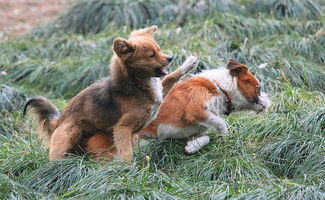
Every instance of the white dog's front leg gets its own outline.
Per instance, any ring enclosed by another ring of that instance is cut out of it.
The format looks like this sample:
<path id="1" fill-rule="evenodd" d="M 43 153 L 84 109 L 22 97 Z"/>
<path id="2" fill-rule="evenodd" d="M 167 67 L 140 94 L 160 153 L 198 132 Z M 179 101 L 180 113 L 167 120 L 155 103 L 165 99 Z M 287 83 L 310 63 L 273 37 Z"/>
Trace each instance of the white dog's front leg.
<path id="1" fill-rule="evenodd" d="M 187 145 L 185 147 L 185 152 L 191 154 L 195 153 L 196 152 L 202 148 L 204 146 L 208 144 L 210 140 L 209 136 L 201 136 L 193 140 L 187 142 Z"/>
<path id="2" fill-rule="evenodd" d="M 197 66 L 198 62 L 198 60 L 195 56 L 191 56 L 178 68 L 181 70 L 182 74 L 183 75 L 187 73 Z"/>
<path id="3" fill-rule="evenodd" d="M 222 135 L 229 135 L 227 125 L 224 119 L 216 115 L 211 112 L 208 112 L 208 117 L 205 122 L 202 122 L 202 125 L 215 128 L 220 131 Z"/>

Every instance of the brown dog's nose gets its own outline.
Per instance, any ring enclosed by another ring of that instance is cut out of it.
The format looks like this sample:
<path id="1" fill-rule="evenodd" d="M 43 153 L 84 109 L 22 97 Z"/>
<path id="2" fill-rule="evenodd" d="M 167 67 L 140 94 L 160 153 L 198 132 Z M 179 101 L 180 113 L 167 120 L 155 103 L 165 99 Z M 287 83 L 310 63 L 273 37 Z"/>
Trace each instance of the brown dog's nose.
<path id="1" fill-rule="evenodd" d="M 172 56 L 168 56 L 167 59 L 168 62 L 170 63 L 173 59 L 173 57 Z"/>

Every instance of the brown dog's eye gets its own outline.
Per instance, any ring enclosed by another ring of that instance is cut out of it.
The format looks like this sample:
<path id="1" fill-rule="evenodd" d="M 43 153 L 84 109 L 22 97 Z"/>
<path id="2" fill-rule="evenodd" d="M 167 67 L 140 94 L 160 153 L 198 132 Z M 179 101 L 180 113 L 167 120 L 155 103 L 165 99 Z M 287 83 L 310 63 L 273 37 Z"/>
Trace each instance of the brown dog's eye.
<path id="1" fill-rule="evenodd" d="M 155 57 L 155 53 L 153 53 L 148 57 L 150 58 L 154 58 Z"/>

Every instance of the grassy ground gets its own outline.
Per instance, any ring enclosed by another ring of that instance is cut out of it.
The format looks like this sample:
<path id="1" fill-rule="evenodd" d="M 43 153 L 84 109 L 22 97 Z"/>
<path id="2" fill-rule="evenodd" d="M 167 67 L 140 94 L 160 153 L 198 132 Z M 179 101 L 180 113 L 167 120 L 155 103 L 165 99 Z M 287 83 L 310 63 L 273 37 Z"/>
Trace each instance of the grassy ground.
<path id="1" fill-rule="evenodd" d="M 240 0 L 160 1 L 148 0 L 144 1 L 82 0 L 55 21 L 45 26 L 35 28 L 25 36 L 0 42 L 0 199 L 183 199 L 325 199 L 325 21 L 323 1 L 299 0 Z M 233 114 L 226 118 L 232 136 L 224 140 L 212 129 L 209 134 L 213 140 L 196 155 L 185 155 L 184 150 L 184 141 L 143 141 L 138 145 L 134 162 L 130 166 L 119 162 L 101 163 L 88 157 L 77 156 L 54 162 L 47 162 L 48 153 L 37 138 L 36 130 L 31 120 L 22 117 L 22 106 L 28 97 L 36 95 L 43 95 L 50 98 L 61 110 L 71 97 L 96 80 L 108 74 L 108 64 L 112 54 L 111 47 L 112 39 L 117 36 L 127 37 L 132 29 L 156 23 L 161 27 L 156 37 L 164 50 L 174 54 L 176 58 L 172 64 L 173 69 L 190 54 L 198 56 L 200 60 L 199 70 L 224 66 L 229 56 L 247 64 L 254 73 L 262 80 L 264 89 L 270 93 L 273 103 L 269 113 L 259 115 L 243 113 Z"/>

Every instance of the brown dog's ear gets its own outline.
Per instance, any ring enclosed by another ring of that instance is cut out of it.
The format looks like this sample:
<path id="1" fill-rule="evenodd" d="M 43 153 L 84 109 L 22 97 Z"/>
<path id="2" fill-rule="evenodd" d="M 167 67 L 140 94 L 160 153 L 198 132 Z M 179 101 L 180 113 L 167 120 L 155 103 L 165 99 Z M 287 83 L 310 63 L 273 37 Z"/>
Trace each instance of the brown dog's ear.
<path id="1" fill-rule="evenodd" d="M 238 76 L 242 73 L 247 71 L 249 69 L 246 66 L 233 59 L 229 59 L 229 61 L 227 65 L 227 69 L 229 69 L 231 75 L 234 76 Z"/>
<path id="2" fill-rule="evenodd" d="M 131 33 L 130 37 L 140 36 L 144 36 L 153 37 L 154 31 L 155 33 L 158 29 L 158 26 L 154 25 L 153 26 L 146 28 L 137 30 Z"/>
<path id="3" fill-rule="evenodd" d="M 129 53 L 133 52 L 134 50 L 134 48 L 129 40 L 128 40 L 121 38 L 117 37 L 119 38 L 115 38 L 113 42 L 113 51 L 120 57 Z"/>

